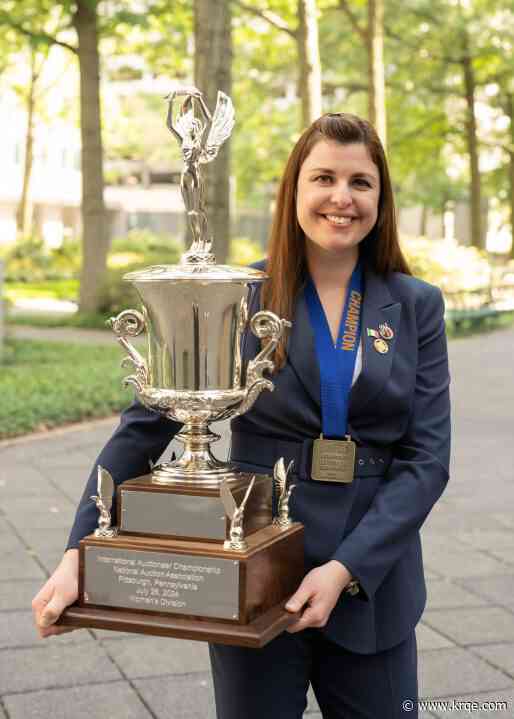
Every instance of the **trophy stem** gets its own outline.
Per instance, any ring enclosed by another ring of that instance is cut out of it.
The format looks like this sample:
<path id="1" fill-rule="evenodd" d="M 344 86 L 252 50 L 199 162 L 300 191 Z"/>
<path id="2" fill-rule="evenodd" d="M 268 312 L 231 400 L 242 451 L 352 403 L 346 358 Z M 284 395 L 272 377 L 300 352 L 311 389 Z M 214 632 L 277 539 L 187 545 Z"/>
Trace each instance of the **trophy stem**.
<path id="1" fill-rule="evenodd" d="M 176 435 L 177 439 L 184 443 L 184 450 L 179 459 L 156 466 L 152 471 L 152 481 L 159 484 L 182 484 L 219 486 L 224 480 L 229 482 L 239 480 L 240 474 L 234 471 L 227 463 L 219 461 L 212 453 L 210 449 L 211 442 L 218 441 L 221 437 L 209 429 L 207 422 L 186 422 L 180 433 Z"/>

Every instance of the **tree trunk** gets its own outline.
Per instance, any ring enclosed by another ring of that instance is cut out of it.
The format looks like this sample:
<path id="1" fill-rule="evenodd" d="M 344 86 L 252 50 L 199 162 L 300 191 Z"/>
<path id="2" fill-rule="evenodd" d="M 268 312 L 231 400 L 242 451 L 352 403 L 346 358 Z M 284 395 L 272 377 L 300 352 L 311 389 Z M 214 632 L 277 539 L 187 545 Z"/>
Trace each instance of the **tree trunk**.
<path id="1" fill-rule="evenodd" d="M 510 212 L 511 243 L 510 257 L 514 260 L 514 151 L 509 152 L 509 178 Z M 514 136 L 512 139 L 514 145 Z"/>
<path id="2" fill-rule="evenodd" d="M 511 244 L 510 257 L 514 260 L 514 94 L 507 94 L 507 101 L 506 105 L 507 113 L 510 119 L 510 134 L 509 167 L 509 189 L 510 211 Z"/>
<path id="3" fill-rule="evenodd" d="M 79 309 L 83 312 L 95 312 L 98 307 L 100 290 L 105 277 L 109 239 L 106 224 L 106 216 L 103 195 L 104 182 L 103 177 L 103 155 L 101 131 L 100 96 L 100 80 L 97 21 L 97 3 L 86 0 L 77 0 L 73 22 L 78 38 L 78 54 L 80 73 L 80 103 L 82 186 L 82 232 L 83 260 L 80 283 Z"/>
<path id="4" fill-rule="evenodd" d="M 475 82 L 474 71 L 468 45 L 468 37 L 464 30 L 463 35 L 463 47 L 464 53 L 462 61 L 466 102 L 467 106 L 466 131 L 471 181 L 470 196 L 471 240 L 472 247 L 483 248 L 481 213 L 481 180 L 479 168 L 479 156 L 475 107 Z"/>
<path id="5" fill-rule="evenodd" d="M 384 0 L 368 0 L 368 24 L 367 39 L 368 61 L 368 112 L 369 120 L 374 125 L 385 149 L 387 144 L 386 109 L 384 55 Z"/>
<path id="6" fill-rule="evenodd" d="M 298 0 L 298 21 L 297 44 L 300 68 L 299 79 L 299 95 L 301 99 L 302 113 L 302 128 L 306 128 L 322 114 L 322 98 L 321 65 L 319 50 L 316 0 Z"/>
<path id="7" fill-rule="evenodd" d="M 221 90 L 231 97 L 232 90 L 232 71 L 231 0 L 218 0 L 214 13 L 212 0 L 194 0 L 194 11 L 195 65 L 194 72 L 196 87 L 203 93 L 210 111 L 214 112 L 216 104 L 217 91 Z M 226 140 L 221 148 L 217 157 L 213 162 L 203 165 L 205 188 L 205 205 L 208 217 L 209 230 L 214 239 L 213 248 L 217 262 L 224 263 L 227 259 L 230 243 L 230 140 Z"/>
<path id="8" fill-rule="evenodd" d="M 25 141 L 24 166 L 22 189 L 19 203 L 17 209 L 16 217 L 17 229 L 19 233 L 26 237 L 30 235 L 32 228 L 32 204 L 29 198 L 29 192 L 33 163 L 34 125 L 35 99 L 35 89 L 39 73 L 36 71 L 36 52 L 34 48 L 31 48 L 30 69 L 31 73 L 28 94 L 26 103 L 27 111 L 27 125 Z"/>
<path id="9" fill-rule="evenodd" d="M 428 209 L 424 204 L 422 207 L 420 222 L 420 234 L 422 237 L 426 237 L 428 220 Z"/>

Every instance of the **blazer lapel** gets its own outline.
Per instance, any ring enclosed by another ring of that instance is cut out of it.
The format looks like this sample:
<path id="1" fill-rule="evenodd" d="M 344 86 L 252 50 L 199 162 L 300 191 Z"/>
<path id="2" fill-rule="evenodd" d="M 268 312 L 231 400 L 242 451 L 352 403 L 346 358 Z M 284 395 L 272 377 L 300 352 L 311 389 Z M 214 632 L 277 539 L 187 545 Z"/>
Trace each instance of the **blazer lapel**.
<path id="1" fill-rule="evenodd" d="M 349 408 L 349 419 L 358 414 L 367 403 L 374 399 L 386 382 L 390 375 L 400 326 L 401 308 L 401 303 L 393 301 L 385 278 L 366 268 L 365 279 L 365 286 L 361 328 L 362 346 L 362 370 L 350 393 Z M 394 337 L 387 341 L 388 351 L 384 354 L 379 353 L 374 347 L 374 338 L 367 335 L 367 328 L 378 330 L 380 324 L 386 322 L 393 331 Z"/>
<path id="2" fill-rule="evenodd" d="M 307 393 L 318 407 L 321 407 L 320 392 L 320 372 L 315 347 L 314 334 L 311 325 L 306 300 L 302 289 L 297 298 L 287 350 L 288 360 Z"/>
<path id="3" fill-rule="evenodd" d="M 362 355 L 362 370 L 350 393 L 349 410 L 349 420 L 353 417 L 370 401 L 378 394 L 390 375 L 395 349 L 398 340 L 401 312 L 401 303 L 394 302 L 388 288 L 386 279 L 374 272 L 366 265 L 365 272 L 365 284 L 361 331 Z M 297 300 L 291 332 L 288 345 L 288 360 L 308 394 L 319 408 L 321 406 L 320 393 L 320 374 L 313 333 L 303 290 Z M 389 349 L 387 353 L 381 354 L 374 349 L 374 338 L 367 335 L 367 328 L 377 329 L 385 321 L 394 332 L 393 338 L 387 342 Z"/>

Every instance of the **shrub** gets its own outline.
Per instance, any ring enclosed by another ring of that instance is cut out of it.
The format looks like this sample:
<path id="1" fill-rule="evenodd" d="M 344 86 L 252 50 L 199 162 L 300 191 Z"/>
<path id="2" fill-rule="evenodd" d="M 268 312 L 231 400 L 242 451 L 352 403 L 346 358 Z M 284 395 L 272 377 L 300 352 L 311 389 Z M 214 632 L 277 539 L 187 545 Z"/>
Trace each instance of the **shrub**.
<path id="1" fill-rule="evenodd" d="M 414 275 L 438 286 L 444 291 L 466 290 L 476 289 L 488 286 L 491 282 L 492 270 L 485 253 L 472 247 L 459 245 L 454 241 L 429 239 L 422 237 L 402 237 L 402 248 Z"/>
<path id="2" fill-rule="evenodd" d="M 242 237 L 238 238 L 234 238 L 231 243 L 229 252 L 228 263 L 236 265 L 245 266 L 264 258 L 266 252 L 259 243 Z"/>
<path id="3" fill-rule="evenodd" d="M 168 264 L 173 264 L 180 256 L 183 251 L 182 243 L 175 237 L 162 233 L 155 233 L 147 229 L 134 228 L 125 235 L 121 237 L 114 238 L 111 244 L 111 252 L 115 254 L 118 253 L 135 253 L 140 255 L 155 254 L 169 255 Z"/>
<path id="4" fill-rule="evenodd" d="M 129 404 L 133 393 L 122 386 L 121 378 L 128 374 L 127 370 L 120 369 L 120 360 L 124 355 L 117 346 L 66 343 L 17 340 L 7 340 L 0 375 L 0 390 L 3 400 L 0 406 L 0 439 L 91 418 L 108 416 L 118 411 Z"/>
<path id="5" fill-rule="evenodd" d="M 78 276 L 81 263 L 80 249 L 78 243 L 74 240 L 66 240 L 60 248 L 52 249 L 47 247 L 39 237 L 33 236 L 20 239 L 5 252 L 5 273 L 6 281 L 17 282 L 38 282 L 46 280 L 58 280 L 74 278 Z"/>

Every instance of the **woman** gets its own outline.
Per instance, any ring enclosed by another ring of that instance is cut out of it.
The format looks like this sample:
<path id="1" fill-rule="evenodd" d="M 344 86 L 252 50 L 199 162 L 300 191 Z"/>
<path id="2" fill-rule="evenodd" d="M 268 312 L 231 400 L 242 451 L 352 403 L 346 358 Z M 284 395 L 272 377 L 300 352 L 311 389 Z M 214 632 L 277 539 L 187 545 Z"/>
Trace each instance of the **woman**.
<path id="1" fill-rule="evenodd" d="M 286 607 L 298 615 L 288 630 L 261 650 L 212 645 L 210 650 L 219 719 L 252 719 L 268 715 L 282 719 L 299 719 L 305 709 L 308 684 L 312 684 L 324 717 L 352 719 L 416 716 L 417 682 L 415 628 L 426 601 L 419 529 L 448 481 L 450 430 L 447 354 L 441 293 L 437 288 L 412 277 L 399 247 L 391 185 L 384 152 L 372 125 L 350 114 L 325 114 L 304 132 L 291 154 L 279 190 L 267 265 L 270 278 L 262 293 L 261 305 L 294 322 L 286 348 L 278 347 L 274 394 L 262 394 L 249 412 L 233 421 L 231 459 L 245 471 L 269 472 L 278 457 L 295 460 L 296 487 L 291 499 L 291 514 L 305 525 L 306 576 Z M 133 404 L 122 416 L 122 424 L 97 460 L 120 481 L 147 471 L 148 460 L 157 458 L 178 426 Z M 95 510 L 86 500 L 94 487 L 94 473 L 80 506 L 63 563 L 34 600 L 34 612 L 42 637 L 62 631 L 51 623 L 76 596 L 77 541 L 95 527 Z M 250 338 L 248 352 L 256 352 L 256 342 Z"/>

